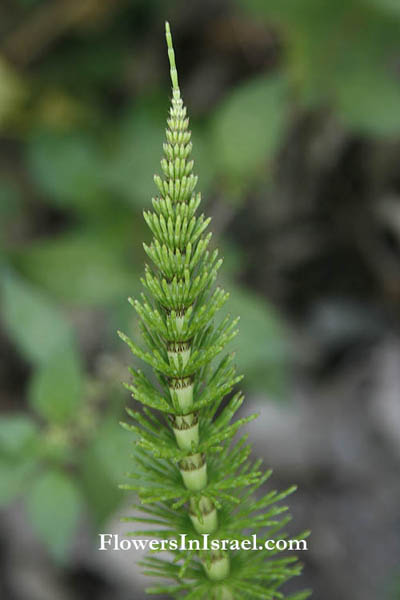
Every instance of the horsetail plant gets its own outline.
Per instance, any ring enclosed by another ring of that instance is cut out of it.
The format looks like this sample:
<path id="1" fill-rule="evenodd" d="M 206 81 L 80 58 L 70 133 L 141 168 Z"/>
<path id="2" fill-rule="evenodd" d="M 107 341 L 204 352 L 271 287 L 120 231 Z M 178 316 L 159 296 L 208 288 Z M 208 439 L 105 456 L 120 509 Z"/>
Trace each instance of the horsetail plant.
<path id="1" fill-rule="evenodd" d="M 235 441 L 239 428 L 253 419 L 255 415 L 232 421 L 243 401 L 242 392 L 230 393 L 242 377 L 237 375 L 232 354 L 217 360 L 227 343 L 235 337 L 238 320 L 227 316 L 214 326 L 213 318 L 228 299 L 228 293 L 213 285 L 221 262 L 217 250 L 208 250 L 211 234 L 205 232 L 211 219 L 196 215 L 201 199 L 200 193 L 194 193 L 198 178 L 193 173 L 192 147 L 189 123 L 181 97 L 169 24 L 165 24 L 172 85 L 172 99 L 161 166 L 163 175 L 153 177 L 160 195 L 152 200 L 153 211 L 144 211 L 144 218 L 154 237 L 150 245 L 143 244 L 153 266 L 146 266 L 141 300 L 128 299 L 137 313 L 146 350 L 142 350 L 123 333 L 118 333 L 136 356 L 152 367 L 155 378 L 148 377 L 142 370 L 132 369 L 133 383 L 125 385 L 142 407 L 140 412 L 127 409 L 135 424 L 122 424 L 135 434 L 135 472 L 131 474 L 132 483 L 120 487 L 136 491 L 142 504 L 132 506 L 141 514 L 123 520 L 143 523 L 150 528 L 129 533 L 178 540 L 184 535 L 192 548 L 174 548 L 172 561 L 149 556 L 142 563 L 147 574 L 163 577 L 172 582 L 146 590 L 150 594 L 166 594 L 174 598 L 184 597 L 189 600 L 278 599 L 287 597 L 278 589 L 292 576 L 300 574 L 302 568 L 295 557 L 279 557 L 279 550 L 246 551 L 240 548 L 240 542 L 256 532 L 259 545 L 270 539 L 286 537 L 280 531 L 290 518 L 278 518 L 288 508 L 276 504 L 293 491 L 294 486 L 281 493 L 270 491 L 263 495 L 261 488 L 272 472 L 261 471 L 261 460 L 251 461 L 246 435 Z M 229 544 L 215 549 L 204 549 L 204 538 L 210 543 L 214 540 L 227 540 Z M 304 600 L 309 592 L 291 595 L 290 600 Z"/>

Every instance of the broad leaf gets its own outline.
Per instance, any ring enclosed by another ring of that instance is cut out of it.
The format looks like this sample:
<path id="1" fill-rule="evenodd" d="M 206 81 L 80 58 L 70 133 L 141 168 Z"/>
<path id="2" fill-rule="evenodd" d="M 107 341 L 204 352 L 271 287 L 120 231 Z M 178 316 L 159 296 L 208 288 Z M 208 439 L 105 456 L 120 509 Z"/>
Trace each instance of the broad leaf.
<path id="1" fill-rule="evenodd" d="M 57 306 L 43 293 L 23 280 L 12 275 L 5 275 L 2 282 L 3 301 L 1 310 L 4 323 L 7 331 L 23 355 L 34 363 L 42 363 L 46 361 L 62 349 L 71 346 L 73 341 L 73 329 Z"/>
<path id="2" fill-rule="evenodd" d="M 223 315 L 229 313 L 234 317 L 240 314 L 239 333 L 230 345 L 236 352 L 236 359 L 239 373 L 245 374 L 245 385 L 249 388 L 279 396 L 284 392 L 286 381 L 286 366 L 288 354 L 288 346 L 283 322 L 272 305 L 249 291 L 244 290 L 229 283 L 226 287 L 231 291 L 229 301 L 222 311 Z"/>
<path id="3" fill-rule="evenodd" d="M 279 77 L 267 77 L 263 76 L 246 83 L 233 91 L 218 110 L 214 118 L 212 135 L 214 144 L 213 155 L 217 165 L 223 173 L 235 178 L 246 178 L 251 176 L 273 157 L 281 141 L 285 123 L 287 101 L 287 87 L 283 79 Z"/>
<path id="4" fill-rule="evenodd" d="M 109 186 L 136 206 L 141 209 L 148 204 L 156 189 L 153 180 L 153 176 L 157 166 L 156 157 L 160 156 L 160 150 L 163 140 L 163 121 L 152 115 L 144 108 L 137 108 L 132 110 L 120 121 L 107 162 L 106 178 Z"/>
<path id="5" fill-rule="evenodd" d="M 32 408 L 46 420 L 57 423 L 62 423 L 70 421 L 77 416 L 82 399 L 83 389 L 83 373 L 79 358 L 76 352 L 70 348 L 56 353 L 43 365 L 36 370 L 32 378 L 29 391 L 29 398 Z"/>
<path id="6" fill-rule="evenodd" d="M 35 532 L 48 548 L 55 558 L 61 560 L 65 559 L 75 534 L 81 512 L 83 507 L 83 503 L 80 491 L 75 482 L 69 475 L 57 470 L 49 470 L 41 475 L 35 482 L 30 493 L 26 498 L 26 507 L 31 524 Z"/>
<path id="7" fill-rule="evenodd" d="M 39 187 L 48 195 L 51 201 L 55 201 L 61 205 L 76 208 L 80 211 L 98 210 L 99 199 L 103 194 L 104 183 L 102 179 L 104 168 L 95 142 L 83 133 L 63 133 L 48 131 L 38 131 L 30 140 L 27 157 L 30 170 Z"/>
<path id="8" fill-rule="evenodd" d="M 127 471 L 133 469 L 132 450 L 132 436 L 128 435 L 122 428 L 115 426 L 117 417 L 113 416 L 110 420 L 103 423 L 100 427 L 98 434 L 83 456 L 82 468 L 83 484 L 86 495 L 93 509 L 96 520 L 100 523 L 104 521 L 117 506 L 121 499 L 121 492 L 118 488 L 118 484 L 123 483 Z"/>
<path id="9" fill-rule="evenodd" d="M 21 252 L 15 255 L 15 262 L 18 268 L 28 277 L 62 300 L 79 304 L 92 305 L 103 305 L 121 297 L 125 297 L 132 291 L 132 271 L 125 263 L 121 245 L 127 238 L 126 227 L 115 232 L 120 234 L 120 239 L 114 240 L 112 231 L 100 231 L 66 235 L 43 241 L 39 241 L 31 245 L 28 252 Z"/>
<path id="10" fill-rule="evenodd" d="M 11 415 L 6 415 L 0 418 L 0 452 L 10 455 L 17 455 L 24 451 L 27 447 L 31 445 L 34 440 L 37 439 L 38 431 L 37 427 L 33 420 L 28 416 L 23 414 L 15 414 Z"/>
<path id="11" fill-rule="evenodd" d="M 34 478 L 35 472 L 38 468 L 38 463 L 34 458 L 28 457 L 30 458 L 23 458 L 17 462 L 9 460 L 5 458 L 0 458 L 0 507 L 6 505 L 19 496 L 24 494 Z"/>

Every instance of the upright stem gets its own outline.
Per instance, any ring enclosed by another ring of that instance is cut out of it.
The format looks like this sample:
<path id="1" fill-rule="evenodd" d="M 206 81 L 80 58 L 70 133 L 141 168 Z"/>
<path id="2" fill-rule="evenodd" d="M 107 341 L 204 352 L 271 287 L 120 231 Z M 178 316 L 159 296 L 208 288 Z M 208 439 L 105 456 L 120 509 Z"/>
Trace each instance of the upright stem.
<path id="1" fill-rule="evenodd" d="M 191 450 L 191 454 L 180 462 L 179 466 L 185 488 L 198 493 L 207 486 L 207 464 L 206 455 L 198 453 L 199 437 L 198 414 L 189 411 L 193 406 L 193 386 L 195 375 L 189 378 L 176 378 L 170 381 L 170 390 L 172 401 L 182 410 L 181 414 L 171 416 L 172 427 L 178 447 L 185 450 Z M 175 61 L 175 57 L 169 23 L 166 21 L 166 35 L 173 95 L 168 123 L 170 138 L 175 145 L 188 143 L 190 139 L 186 111 L 181 98 Z M 217 510 L 212 501 L 205 496 L 195 496 L 189 501 L 189 515 L 195 529 L 199 534 L 212 534 L 218 527 L 218 519 Z M 210 579 L 216 581 L 223 580 L 228 576 L 230 568 L 230 561 L 228 552 L 224 551 L 214 552 L 210 551 L 208 558 L 203 562 L 204 570 Z M 186 364 L 189 359 L 191 351 L 191 342 L 182 341 L 167 345 L 168 356 L 171 365 Z M 232 596 L 230 591 L 222 585 L 219 591 L 219 600 L 231 600 Z M 182 307 L 176 317 L 176 326 L 179 331 L 185 314 L 185 307 Z M 185 169 L 185 175 L 189 175 L 192 167 L 184 163 Z M 172 172 L 176 163 L 170 162 Z"/>

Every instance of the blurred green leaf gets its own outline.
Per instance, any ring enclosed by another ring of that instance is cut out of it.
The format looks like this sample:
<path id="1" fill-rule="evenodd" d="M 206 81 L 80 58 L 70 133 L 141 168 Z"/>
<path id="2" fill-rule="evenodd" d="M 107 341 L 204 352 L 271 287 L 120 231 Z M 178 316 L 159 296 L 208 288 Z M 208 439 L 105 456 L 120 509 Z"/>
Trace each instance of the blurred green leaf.
<path id="1" fill-rule="evenodd" d="M 56 470 L 49 470 L 41 475 L 35 482 L 29 495 L 25 499 L 27 511 L 34 531 L 46 545 L 55 558 L 64 560 L 72 542 L 83 506 L 81 494 L 74 480 L 68 475 Z"/>
<path id="2" fill-rule="evenodd" d="M 234 90 L 231 95 L 218 110 L 214 118 L 212 135 L 214 144 L 213 151 L 213 159 L 221 170 L 226 174 L 234 178 L 240 177 L 244 178 L 251 177 L 267 161 L 274 155 L 281 140 L 285 124 L 286 110 L 287 86 L 284 80 L 278 76 L 268 78 L 264 76 L 249 82 Z"/>
<path id="3" fill-rule="evenodd" d="M 133 440 L 133 436 L 120 427 L 115 427 L 115 419 L 111 419 L 103 423 L 98 432 L 98 436 L 95 438 L 92 449 L 105 471 L 113 481 L 117 484 L 121 483 L 121 479 L 123 479 L 126 472 L 132 465 L 132 459 L 129 450 L 132 449 Z"/>
<path id="4" fill-rule="evenodd" d="M 101 156 L 95 141 L 83 132 L 71 132 L 65 133 L 40 130 L 33 135 L 27 147 L 27 158 L 29 167 L 34 179 L 43 191 L 48 195 L 50 200 L 58 202 L 61 206 L 70 206 L 82 212 L 99 210 L 99 206 L 104 195 L 104 167 Z"/>
<path id="5" fill-rule="evenodd" d="M 26 489 L 30 484 L 38 465 L 37 461 L 33 457 L 28 457 L 16 462 L 8 460 L 4 458 L 0 458 L 0 479 L 1 483 L 0 488 L 0 507 L 8 504 L 18 496 L 24 493 Z"/>
<path id="6" fill-rule="evenodd" d="M 12 455 L 17 455 L 23 451 L 37 438 L 38 430 L 36 423 L 28 416 L 22 413 L 20 414 L 7 415 L 0 417 L 0 451 Z"/>
<path id="7" fill-rule="evenodd" d="M 240 4 L 245 5 L 247 9 L 264 18 L 266 22 L 277 26 L 285 40 L 283 66 L 291 83 L 295 85 L 297 98 L 306 106 L 324 103 L 332 98 L 332 74 L 335 70 L 338 57 L 348 54 L 354 44 L 354 38 L 362 27 L 358 26 L 362 12 L 356 8 L 360 0 L 337 0 L 330 2 L 323 0 L 304 0 L 300 3 L 289 0 L 239 0 Z M 355 15 L 353 26 L 353 15 Z"/>
<path id="8" fill-rule="evenodd" d="M 118 488 L 118 484 L 123 483 L 125 479 L 125 473 L 135 467 L 131 456 L 132 442 L 132 436 L 116 425 L 116 416 L 102 423 L 99 429 L 98 434 L 84 455 L 82 466 L 82 474 L 84 490 L 98 522 L 102 523 L 117 506 L 122 497 L 122 493 Z"/>
<path id="9" fill-rule="evenodd" d="M 367 64 L 365 60 L 354 69 L 346 68 L 341 69 L 340 74 L 336 79 L 336 102 L 344 122 L 353 129 L 373 135 L 394 136 L 400 132 L 400 78 L 393 67 L 392 72 L 388 65 L 370 60 Z"/>
<path id="10" fill-rule="evenodd" d="M 127 235 L 124 230 L 117 229 L 115 233 L 121 237 L 117 240 L 109 238 L 108 231 L 73 233 L 42 241 L 37 241 L 31 245 L 28 252 L 20 252 L 15 256 L 16 264 L 21 271 L 27 276 L 63 301 L 91 305 L 102 305 L 132 293 L 132 286 L 135 281 L 133 268 L 124 257 L 125 249 L 120 247 L 126 244 Z"/>
<path id="11" fill-rule="evenodd" d="M 339 114 L 347 125 L 354 130 L 377 136 L 392 136 L 400 133 L 400 115 L 398 109 L 400 98 L 400 77 L 397 66 L 400 49 L 400 23 L 382 13 L 361 4 L 356 16 L 354 12 L 348 10 L 337 23 L 337 29 L 330 37 L 330 42 L 325 51 L 331 57 L 329 72 L 330 89 Z"/>
<path id="12" fill-rule="evenodd" d="M 82 399 L 83 389 L 83 374 L 78 354 L 71 347 L 56 353 L 44 364 L 39 367 L 34 373 L 30 384 L 29 395 L 29 400 L 32 407 L 39 415 L 50 422 L 61 423 L 67 422 L 76 417 Z"/>
<path id="13" fill-rule="evenodd" d="M 105 470 L 95 453 L 90 451 L 82 458 L 82 489 L 86 499 L 91 508 L 91 516 L 97 527 L 101 527 L 110 515 L 115 511 L 122 499 L 122 493 L 113 480 Z"/>
<path id="14" fill-rule="evenodd" d="M 286 64 L 289 77 L 296 85 L 298 97 L 305 106 L 332 105 L 337 109 L 339 116 L 350 129 L 378 136 L 397 135 L 400 131 L 400 78 L 397 67 L 400 48 L 399 21 L 390 16 L 390 8 L 400 16 L 400 3 L 396 0 L 338 0 L 330 3 L 323 0 L 305 0 L 301 3 L 288 0 L 272 0 L 266 3 L 261 0 L 249 0 L 245 6 L 258 13 L 262 13 L 267 21 L 277 21 L 287 39 Z"/>
<path id="15" fill-rule="evenodd" d="M 114 138 L 114 142 L 108 158 L 106 174 L 109 185 L 133 204 L 141 209 L 149 204 L 152 196 L 157 191 L 153 182 L 153 175 L 160 171 L 159 160 L 162 154 L 162 146 L 164 134 L 164 120 L 150 113 L 145 107 L 133 107 L 120 122 L 119 126 Z"/>
<path id="16" fill-rule="evenodd" d="M 73 330 L 59 309 L 43 294 L 39 290 L 13 275 L 7 274 L 3 276 L 2 285 L 3 299 L 1 311 L 4 323 L 9 334 L 25 357 L 35 363 L 43 363 L 60 350 L 72 344 L 73 338 Z"/>
<path id="17" fill-rule="evenodd" d="M 210 160 L 210 156 L 212 155 L 212 141 L 208 125 L 201 127 L 195 124 L 191 120 L 192 140 L 193 146 L 192 157 L 194 161 L 194 173 L 199 177 L 198 190 L 202 192 L 203 198 L 218 172 L 217 165 L 214 160 Z"/>
<path id="18" fill-rule="evenodd" d="M 228 283 L 226 287 L 230 292 L 230 298 L 224 310 L 224 315 L 229 313 L 234 317 L 240 314 L 239 333 L 230 345 L 237 353 L 236 357 L 239 373 L 245 373 L 245 386 L 260 391 L 266 391 L 273 395 L 280 396 L 285 391 L 286 381 L 286 368 L 288 353 L 288 346 L 283 323 L 274 309 L 266 300 L 258 298 L 255 294 Z"/>

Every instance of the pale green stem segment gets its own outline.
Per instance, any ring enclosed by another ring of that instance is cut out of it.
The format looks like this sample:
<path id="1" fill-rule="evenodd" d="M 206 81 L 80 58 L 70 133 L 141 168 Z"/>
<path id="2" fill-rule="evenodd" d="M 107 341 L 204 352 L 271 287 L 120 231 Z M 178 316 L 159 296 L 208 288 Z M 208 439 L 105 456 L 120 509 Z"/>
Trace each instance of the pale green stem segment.
<path id="1" fill-rule="evenodd" d="M 176 416 L 174 422 L 173 429 L 178 446 L 184 450 L 191 450 L 195 451 L 199 442 L 199 429 L 197 416 L 193 413 L 183 416 Z"/>
<path id="2" fill-rule="evenodd" d="M 189 378 L 184 378 L 182 379 L 178 379 L 170 382 L 169 390 L 171 395 L 171 398 L 175 407 L 182 411 L 182 414 L 188 414 L 193 405 L 193 381 Z M 170 362 L 172 362 L 171 357 L 170 358 Z"/>
<path id="3" fill-rule="evenodd" d="M 204 568 L 209 578 L 215 581 L 223 580 L 229 573 L 229 558 L 226 552 L 224 552 L 217 556 L 212 556 L 210 564 L 204 563 Z"/>
<path id="4" fill-rule="evenodd" d="M 207 485 L 207 464 L 203 456 L 199 453 L 193 453 L 180 462 L 180 471 L 186 488 L 193 491 L 200 491 Z"/>
<path id="5" fill-rule="evenodd" d="M 216 589 L 212 597 L 212 600 L 234 600 L 234 597 L 230 589 L 223 585 L 222 585 Z"/>
<path id="6" fill-rule="evenodd" d="M 203 496 L 201 496 L 198 502 L 198 511 L 196 511 L 196 503 L 193 498 L 191 498 L 189 516 L 197 532 L 201 534 L 212 533 L 217 530 L 218 524 L 217 511 L 211 500 Z"/>
<path id="7" fill-rule="evenodd" d="M 198 492 L 205 488 L 207 484 L 207 464 L 204 456 L 196 452 L 199 440 L 197 417 L 194 413 L 190 413 L 190 409 L 193 404 L 193 383 L 183 380 L 174 382 L 170 388 L 171 396 L 182 410 L 182 416 L 176 416 L 173 428 L 177 444 L 181 449 L 192 450 L 192 454 L 179 464 L 183 481 L 187 489 Z M 195 503 L 191 498 L 189 514 L 194 527 L 198 533 L 202 534 L 215 532 L 218 526 L 217 510 L 210 499 L 202 495 Z M 178 116 L 182 110 L 182 102 L 180 93 L 172 39 L 169 23 L 165 22 L 165 29 L 173 94 L 171 116 L 175 110 Z M 224 579 L 228 576 L 230 568 L 229 554 L 224 551 L 217 554 L 211 553 L 207 560 L 203 561 L 203 567 L 208 577 L 214 581 L 219 581 Z M 189 359 L 191 350 L 189 343 L 172 344 L 168 349 L 170 364 L 177 366 L 186 364 Z M 234 600 L 230 589 L 222 584 L 215 591 L 214 600 Z M 177 327 L 182 324 L 182 315 L 177 320 Z"/>

